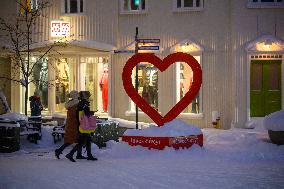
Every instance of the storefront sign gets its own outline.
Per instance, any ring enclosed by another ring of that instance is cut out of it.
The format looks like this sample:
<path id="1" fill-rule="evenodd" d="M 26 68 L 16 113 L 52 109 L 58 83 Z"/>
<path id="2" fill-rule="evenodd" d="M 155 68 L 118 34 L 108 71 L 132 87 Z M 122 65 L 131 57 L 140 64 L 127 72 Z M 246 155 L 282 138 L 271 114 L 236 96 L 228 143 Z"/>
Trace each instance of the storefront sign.
<path id="1" fill-rule="evenodd" d="M 65 37 L 70 36 L 70 22 L 66 21 L 51 21 L 51 37 Z"/>
<path id="2" fill-rule="evenodd" d="M 152 119 L 158 126 L 162 126 L 166 123 L 172 120 L 178 116 L 191 102 L 195 98 L 199 91 L 202 81 L 202 71 L 200 65 L 194 57 L 188 54 L 179 52 L 175 53 L 169 55 L 163 60 L 153 54 L 149 53 L 139 53 L 132 56 L 126 63 L 123 69 L 122 77 L 124 89 L 128 95 L 138 107 Z M 185 95 L 165 116 L 160 116 L 159 112 L 149 105 L 148 102 L 137 93 L 132 83 L 132 79 L 131 77 L 133 68 L 141 62 L 148 62 L 152 64 L 156 67 L 162 72 L 166 70 L 171 64 L 178 62 L 184 62 L 190 66 L 192 70 L 193 74 L 193 81 L 190 87 L 190 89 Z"/>

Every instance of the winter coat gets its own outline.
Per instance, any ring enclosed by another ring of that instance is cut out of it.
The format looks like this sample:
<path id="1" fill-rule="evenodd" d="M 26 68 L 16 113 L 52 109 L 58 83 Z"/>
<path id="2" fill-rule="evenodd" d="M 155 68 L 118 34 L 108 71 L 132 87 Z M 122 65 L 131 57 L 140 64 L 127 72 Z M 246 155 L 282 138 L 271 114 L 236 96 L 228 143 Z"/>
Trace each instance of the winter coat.
<path id="1" fill-rule="evenodd" d="M 40 116 L 41 114 L 41 112 L 43 109 L 40 98 L 39 96 L 30 96 L 29 98 L 30 102 L 31 116 Z"/>
<path id="2" fill-rule="evenodd" d="M 64 139 L 64 143 L 68 143 L 72 144 L 73 143 L 77 143 L 78 135 L 78 125 L 77 110 L 77 106 L 79 101 L 77 100 L 71 100 L 65 104 L 65 106 L 67 109 L 67 117 L 66 121 Z"/>

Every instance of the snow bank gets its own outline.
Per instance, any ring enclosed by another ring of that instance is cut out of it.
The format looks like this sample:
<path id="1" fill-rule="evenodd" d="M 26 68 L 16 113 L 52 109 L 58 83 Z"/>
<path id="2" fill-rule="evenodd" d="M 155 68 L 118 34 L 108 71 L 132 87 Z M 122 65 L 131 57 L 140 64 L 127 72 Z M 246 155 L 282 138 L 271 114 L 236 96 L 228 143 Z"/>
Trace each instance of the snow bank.
<path id="1" fill-rule="evenodd" d="M 198 135 L 202 134 L 202 133 L 201 129 L 196 126 L 192 125 L 190 125 L 178 119 L 176 119 L 172 121 L 165 124 L 161 127 L 153 126 L 155 125 L 149 125 L 151 126 L 147 128 L 142 130 L 138 130 L 128 129 L 124 134 L 124 135 L 135 136 L 147 136 L 166 137 L 176 137 L 181 136 Z"/>
<path id="2" fill-rule="evenodd" d="M 268 130 L 277 131 L 284 131 L 284 110 L 280 110 L 280 111 L 275 112 L 269 115 L 264 118 L 264 123 L 263 123 L 265 128 Z"/>

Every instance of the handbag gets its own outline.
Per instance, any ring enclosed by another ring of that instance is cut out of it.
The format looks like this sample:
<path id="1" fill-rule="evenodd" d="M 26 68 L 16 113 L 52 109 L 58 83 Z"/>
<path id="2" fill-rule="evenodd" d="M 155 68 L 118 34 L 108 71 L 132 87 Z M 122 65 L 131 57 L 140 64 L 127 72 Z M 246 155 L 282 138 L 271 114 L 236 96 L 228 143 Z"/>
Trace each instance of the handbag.
<path id="1" fill-rule="evenodd" d="M 96 116 L 88 116 L 84 115 L 83 111 L 82 110 L 83 115 L 81 116 L 79 129 L 80 133 L 93 133 L 95 131 L 96 127 Z"/>

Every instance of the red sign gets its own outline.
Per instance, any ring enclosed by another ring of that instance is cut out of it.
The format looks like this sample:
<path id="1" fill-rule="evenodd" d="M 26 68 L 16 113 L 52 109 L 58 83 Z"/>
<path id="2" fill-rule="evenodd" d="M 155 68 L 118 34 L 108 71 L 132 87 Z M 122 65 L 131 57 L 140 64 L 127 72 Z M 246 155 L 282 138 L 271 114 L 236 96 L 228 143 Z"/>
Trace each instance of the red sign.
<path id="1" fill-rule="evenodd" d="M 70 22 L 64 21 L 51 21 L 51 37 L 63 37 L 70 36 Z"/>
<path id="2" fill-rule="evenodd" d="M 125 90 L 128 95 L 139 108 L 145 113 L 159 126 L 161 126 L 177 117 L 190 103 L 194 99 L 198 93 L 202 82 L 202 72 L 201 68 L 199 64 L 194 57 L 188 54 L 179 52 L 168 55 L 165 59 L 162 60 L 158 57 L 153 54 L 147 53 L 139 53 L 134 55 L 127 61 L 125 66 L 124 66 L 122 75 L 123 85 Z M 190 66 L 193 72 L 193 81 L 189 91 L 185 95 L 164 117 L 160 115 L 157 111 L 148 104 L 145 99 L 140 96 L 136 91 L 132 83 L 131 77 L 133 68 L 140 62 L 148 62 L 152 64 L 158 68 L 162 72 L 166 70 L 171 64 L 178 62 L 184 62 Z"/>
<path id="3" fill-rule="evenodd" d="M 166 147 L 171 147 L 175 149 L 184 148 L 189 148 L 194 144 L 196 144 L 202 147 L 203 145 L 203 134 L 199 134 L 201 135 L 195 135 L 179 137 L 157 137 L 137 136 L 122 136 L 122 141 L 126 142 L 130 145 L 133 146 L 137 146 L 137 145 L 149 148 L 150 149 L 155 149 L 162 150 Z"/>

